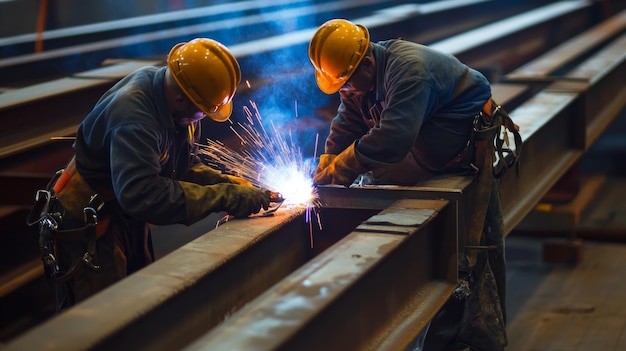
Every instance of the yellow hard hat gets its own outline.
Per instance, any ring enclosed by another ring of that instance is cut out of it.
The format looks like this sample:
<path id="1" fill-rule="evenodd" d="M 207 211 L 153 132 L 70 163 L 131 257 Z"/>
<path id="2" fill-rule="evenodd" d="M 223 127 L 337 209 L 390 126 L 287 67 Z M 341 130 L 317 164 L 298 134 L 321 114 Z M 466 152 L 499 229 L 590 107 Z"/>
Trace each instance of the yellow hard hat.
<path id="1" fill-rule="evenodd" d="M 321 91 L 327 94 L 332 94 L 336 92 L 346 83 L 366 54 L 369 47 L 370 37 L 369 33 L 366 27 L 343 19 L 333 19 L 323 24 L 316 32 L 310 42 L 309 47 L 309 57 L 315 69 L 315 75 L 317 83 Z"/>
<path id="2" fill-rule="evenodd" d="M 168 55 L 167 62 L 172 75 L 179 86 L 191 101 L 204 113 L 213 120 L 220 122 L 226 121 L 232 113 L 232 99 L 241 78 L 240 66 L 232 53 L 222 44 L 214 40 L 205 38 L 197 38 L 185 43 L 180 43 L 174 46 Z"/>

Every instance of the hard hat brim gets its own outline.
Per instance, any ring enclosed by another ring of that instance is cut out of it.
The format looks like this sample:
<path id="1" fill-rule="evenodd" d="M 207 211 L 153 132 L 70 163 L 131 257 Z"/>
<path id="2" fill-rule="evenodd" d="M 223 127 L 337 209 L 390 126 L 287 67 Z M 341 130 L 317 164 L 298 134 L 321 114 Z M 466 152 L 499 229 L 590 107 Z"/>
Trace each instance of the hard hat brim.
<path id="1" fill-rule="evenodd" d="M 214 121 L 219 122 L 223 122 L 227 121 L 230 117 L 232 113 L 233 107 L 232 101 L 229 101 L 229 102 L 221 106 L 218 110 L 214 112 L 206 113 L 207 116 Z"/>
<path id="2" fill-rule="evenodd" d="M 316 70 L 315 75 L 316 81 L 319 88 L 323 93 L 331 95 L 335 93 L 345 84 L 345 80 L 338 80 L 332 81 L 328 79 L 325 75 Z"/>

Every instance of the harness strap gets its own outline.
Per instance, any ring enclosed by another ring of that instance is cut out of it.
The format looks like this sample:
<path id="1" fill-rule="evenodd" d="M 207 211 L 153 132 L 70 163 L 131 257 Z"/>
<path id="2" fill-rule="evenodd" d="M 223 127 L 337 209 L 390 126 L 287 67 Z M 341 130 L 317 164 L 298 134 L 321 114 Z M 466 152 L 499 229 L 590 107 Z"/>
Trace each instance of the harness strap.
<path id="1" fill-rule="evenodd" d="M 495 103 L 491 97 L 483 106 L 481 110 L 484 113 L 488 116 L 492 116 L 493 114 L 493 107 Z"/>
<path id="2" fill-rule="evenodd" d="M 35 203 L 33 207 L 27 216 L 26 221 L 27 226 L 33 226 L 41 221 L 47 216 L 49 207 L 53 197 L 53 195 L 50 191 L 52 184 L 54 184 L 62 174 L 64 170 L 60 170 L 55 173 L 52 179 L 48 182 L 47 186 L 43 189 L 38 190 L 35 196 Z"/>
<path id="3" fill-rule="evenodd" d="M 103 201 L 112 201 L 115 197 L 113 190 L 110 186 L 100 186 L 94 185 L 92 190 L 92 185 L 88 184 L 87 183 L 78 172 L 76 167 L 75 156 L 73 156 L 70 160 L 65 168 L 59 176 L 52 189 L 55 194 L 60 194 L 67 186 L 72 184 L 68 184 L 72 178 L 77 176 L 81 178 L 81 181 L 85 183 L 83 186 L 89 190 L 93 194 L 97 194 L 101 197 Z"/>
<path id="4" fill-rule="evenodd" d="M 488 99 L 474 119 L 474 128 L 471 137 L 463 151 L 450 161 L 446 165 L 443 169 L 444 171 L 457 169 L 460 165 L 468 164 L 471 168 L 471 174 L 477 174 L 483 166 L 481 163 L 486 152 L 488 143 L 492 143 L 496 134 L 500 130 L 501 120 L 497 117 L 499 111 L 503 111 L 499 105 L 498 106 L 492 98 Z"/>
<path id="5" fill-rule="evenodd" d="M 489 204 L 494 181 L 493 166 L 496 149 L 494 143 L 494 138 L 498 132 L 499 134 L 502 122 L 499 116 L 499 111 L 504 111 L 490 98 L 485 104 L 481 110 L 483 115 L 479 114 L 474 124 L 475 161 L 478 165 L 477 189 L 474 198 L 474 208 L 468 227 L 468 231 L 466 241 L 466 256 L 468 263 L 469 272 L 471 273 L 477 262 L 478 250 L 489 249 L 489 247 L 481 246 L 481 241 L 484 223 Z"/>

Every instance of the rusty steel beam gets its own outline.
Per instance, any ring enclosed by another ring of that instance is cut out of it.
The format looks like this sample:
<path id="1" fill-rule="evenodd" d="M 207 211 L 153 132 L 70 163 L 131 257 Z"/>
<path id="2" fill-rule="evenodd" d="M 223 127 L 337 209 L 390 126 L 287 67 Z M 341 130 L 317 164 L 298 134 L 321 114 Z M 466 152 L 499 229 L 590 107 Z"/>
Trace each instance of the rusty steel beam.
<path id="1" fill-rule="evenodd" d="M 223 224 L 184 246 L 160 259 L 147 267 L 39 326 L 32 329 L 6 346 L 6 350 L 111 349 L 123 348 L 161 350 L 179 349 L 221 322 L 227 317 L 284 277 L 311 259 L 320 248 L 310 246 L 310 223 L 306 223 L 303 209 L 281 209 L 272 216 L 233 220 Z M 355 228 L 360 222 L 378 211 L 359 210 L 347 213 L 341 211 L 324 213 L 321 220 L 332 228 L 333 240 L 338 240 Z"/>
<path id="2" fill-rule="evenodd" d="M 511 193 L 517 191 L 531 191 L 539 193 L 529 198 L 538 203 L 545 191 L 555 184 L 554 179 L 558 179 L 574 166 L 583 153 L 588 150 L 626 106 L 626 87 L 623 83 L 623 78 L 626 74 L 626 10 L 554 49 L 507 76 L 509 82 L 521 82 L 542 81 L 551 82 L 544 89 L 539 98 L 563 96 L 563 100 L 573 100 L 562 113 L 562 117 L 555 119 L 556 124 L 536 133 L 532 138 L 534 142 L 525 143 L 524 154 L 532 153 L 532 157 L 545 160 L 539 162 L 556 164 L 552 170 L 540 176 L 525 176 L 530 180 L 521 182 L 522 186 L 517 190 L 511 185 L 508 190 Z M 508 222 L 519 224 L 521 228 L 528 230 L 545 230 L 545 223 L 552 217 L 553 231 L 558 226 L 564 231 L 570 231 L 576 224 L 576 216 L 569 216 L 565 218 L 557 211 L 550 213 L 541 213 L 532 210 L 527 217 L 516 216 Z M 533 103 L 526 112 L 519 111 L 520 115 L 538 115 L 546 112 L 535 109 L 542 104 Z M 569 138 L 571 150 L 562 157 L 563 152 L 555 149 L 556 142 L 563 148 L 565 138 Z M 557 63 L 564 66 L 557 70 Z M 566 170 L 556 172 L 560 168 Z M 520 207 L 517 203 L 513 207 Z"/>
<path id="3" fill-rule="evenodd" d="M 445 215 L 446 200 L 400 200 L 366 220 L 347 236 L 304 266 L 281 281 L 209 333 L 190 345 L 186 350 L 400 350 L 406 349 L 448 299 L 456 285 L 457 277 L 446 274 L 457 270 L 456 233 L 454 229 L 455 219 Z"/>
<path id="4" fill-rule="evenodd" d="M 604 131 L 613 120 L 623 109 L 626 104 L 626 89 L 622 79 L 626 74 L 626 9 L 529 62 L 506 75 L 504 81 L 517 83 L 546 82 L 545 90 L 551 92 L 573 92 L 581 96 L 577 103 L 578 114 L 575 118 L 582 128 L 578 128 L 575 141 L 578 147 L 587 150 Z"/>
<path id="5" fill-rule="evenodd" d="M 610 41 L 620 34 L 626 31 L 626 10 L 613 16 L 593 27 L 555 47 L 539 57 L 525 63 L 525 64 L 506 74 L 506 80 L 511 81 L 531 82 L 534 81 L 547 81 L 551 82 L 562 77 L 562 72 L 576 64 L 593 52 L 604 46 Z"/>
<path id="6" fill-rule="evenodd" d="M 572 91 L 580 94 L 581 98 L 577 107 L 584 120 L 585 130 L 583 134 L 584 138 L 581 143 L 586 151 L 591 146 L 626 106 L 626 86 L 623 81 L 626 76 L 626 32 L 588 58 L 565 75 L 566 79 L 556 82 L 548 87 L 546 91 Z"/>
<path id="7" fill-rule="evenodd" d="M 567 171 L 583 155 L 583 150 L 576 146 L 575 138 L 584 127 L 577 118 L 580 116 L 576 108 L 576 102 L 579 97 L 575 92 L 556 92 L 542 91 L 511 112 L 510 116 L 520 127 L 520 133 L 523 139 L 523 146 L 519 163 L 519 173 L 515 168 L 510 170 L 502 177 L 500 186 L 505 228 L 505 232 L 509 233 L 530 212 L 543 196 Z"/>
<path id="8" fill-rule="evenodd" d="M 447 201 L 403 200 L 377 215 L 379 209 L 335 209 L 319 213 L 323 231 L 306 223 L 302 209 L 281 209 L 273 216 L 230 221 L 186 245 L 149 266 L 36 328 L 6 346 L 6 350 L 33 349 L 43 350 L 64 348 L 83 349 L 145 348 L 153 350 L 178 349 L 196 340 L 236 311 L 298 268 L 311 272 L 311 266 L 323 264 L 337 252 L 357 266 L 370 265 L 367 269 L 353 271 L 347 266 L 340 269 L 351 271 L 351 283 L 346 286 L 337 285 L 336 302 L 352 301 L 351 308 L 358 308 L 364 303 L 381 305 L 370 310 L 377 315 L 368 317 L 380 325 L 368 325 L 380 333 L 368 342 L 405 344 L 411 340 L 447 299 L 455 285 L 457 268 L 456 222 Z M 393 303 L 382 298 L 391 286 L 396 286 Z M 341 267 L 346 261 L 338 260 L 325 267 Z M 310 247 L 310 234 L 315 238 L 314 247 Z M 353 284 L 363 289 L 348 289 Z M 379 329 L 381 322 L 390 328 Z M 312 269 L 320 275 L 325 270 Z"/>
<path id="9" fill-rule="evenodd" d="M 591 1 L 583 0 L 576 1 L 557 1 L 518 15 L 477 28 L 432 44 L 434 48 L 453 54 L 473 67 L 494 68 L 500 72 L 508 72 L 536 57 L 540 53 L 578 34 L 583 30 L 596 23 L 595 17 L 590 16 L 598 5 Z"/>
<path id="10" fill-rule="evenodd" d="M 340 257 L 344 257 L 354 249 L 366 253 L 368 267 L 362 276 L 350 270 L 352 282 L 333 291 L 332 308 L 306 311 L 313 320 L 331 315 L 338 319 L 343 305 L 349 312 L 366 313 L 357 307 L 370 302 L 366 293 L 354 294 L 351 288 L 361 286 L 374 291 L 373 296 L 399 296 L 392 306 L 376 305 L 390 329 L 380 331 L 374 321 L 365 320 L 366 330 L 379 330 L 371 339 L 363 339 L 363 348 L 396 349 L 406 346 L 449 295 L 456 279 L 456 255 L 465 232 L 470 202 L 475 183 L 472 177 L 443 177 L 430 179 L 413 187 L 377 187 L 346 189 L 329 187 L 320 189 L 320 195 L 325 205 L 319 212 L 326 230 L 319 230 L 309 223 L 305 223 L 303 210 L 281 209 L 272 217 L 259 217 L 229 222 L 207 233 L 142 270 L 9 343 L 6 350 L 33 349 L 110 349 L 115 348 L 180 349 L 201 338 L 246 304 L 253 306 L 276 303 L 279 292 L 286 292 L 295 297 L 303 291 L 292 284 L 281 285 L 293 277 L 308 277 L 325 281 L 342 267 Z M 580 96 L 578 91 L 543 91 L 510 111 L 515 121 L 522 126 L 524 149 L 519 176 L 510 171 L 502 180 L 502 196 L 507 233 L 520 220 L 559 177 L 584 151 L 576 141 L 581 134 L 580 122 L 582 114 L 576 112 Z M 407 203 L 445 203 L 423 223 L 411 226 L 415 231 L 408 235 L 398 232 L 407 229 L 396 224 L 373 229 L 367 219 L 386 209 L 393 215 L 399 200 L 405 207 Z M 285 337 L 285 345 L 306 345 L 316 333 L 328 331 L 323 323 L 307 325 L 302 333 L 295 332 Z M 411 273 L 419 274 L 419 284 L 405 286 L 408 280 Z M 391 282 L 399 287 L 399 292 L 386 290 L 380 285 Z M 445 251 L 418 251 L 433 246 L 433 241 Z M 267 290 L 268 301 L 256 299 Z M 410 305 L 415 313 L 407 314 L 404 308 Z M 403 259 L 408 261 L 409 273 L 404 270 Z M 397 282 L 390 272 L 402 274 Z M 272 290 L 275 283 L 287 290 Z M 362 268 L 361 261 L 355 260 L 355 267 Z M 263 323 L 250 318 L 249 323 Z M 442 256 L 432 256 L 437 252 L 444 252 Z M 377 275 L 381 269 L 387 275 Z M 429 295 L 435 300 L 424 300 Z M 298 320 L 303 326 L 308 321 Z"/>

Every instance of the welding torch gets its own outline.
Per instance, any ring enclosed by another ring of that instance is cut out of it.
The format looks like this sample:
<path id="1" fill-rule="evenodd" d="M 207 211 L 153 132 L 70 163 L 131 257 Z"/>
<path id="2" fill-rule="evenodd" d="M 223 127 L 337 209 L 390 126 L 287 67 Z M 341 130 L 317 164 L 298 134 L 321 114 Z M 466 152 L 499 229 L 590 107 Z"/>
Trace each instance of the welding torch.
<path id="1" fill-rule="evenodd" d="M 269 190 L 265 190 L 265 193 L 269 196 L 270 202 L 270 203 L 274 203 L 278 205 L 272 207 L 267 210 L 263 212 L 262 216 L 269 216 L 271 215 L 278 210 L 282 204 L 285 200 L 281 193 Z"/>
<path id="2" fill-rule="evenodd" d="M 285 200 L 281 193 L 269 190 L 265 190 L 265 192 L 269 197 L 271 203 L 281 203 Z"/>

